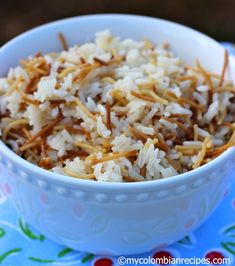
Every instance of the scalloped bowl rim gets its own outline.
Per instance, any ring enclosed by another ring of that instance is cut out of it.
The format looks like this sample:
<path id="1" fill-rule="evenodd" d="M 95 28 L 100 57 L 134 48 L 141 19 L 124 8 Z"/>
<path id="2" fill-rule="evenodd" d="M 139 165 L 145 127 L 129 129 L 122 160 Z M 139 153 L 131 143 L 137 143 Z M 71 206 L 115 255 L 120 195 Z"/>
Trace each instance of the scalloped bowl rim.
<path id="1" fill-rule="evenodd" d="M 184 180 L 194 176 L 202 174 L 219 164 L 223 161 L 226 161 L 226 158 L 231 156 L 235 151 L 235 147 L 230 148 L 224 152 L 216 158 L 206 164 L 185 173 L 180 174 L 170 177 L 162 179 L 148 181 L 138 182 L 101 182 L 83 179 L 80 179 L 60 174 L 46 170 L 40 167 L 29 162 L 18 155 L 5 145 L 0 138 L 0 150 L 4 157 L 5 154 L 12 160 L 17 164 L 21 164 L 25 170 L 29 170 L 31 172 L 35 172 L 50 181 L 50 180 L 57 181 L 76 186 L 89 187 L 93 187 L 97 189 L 109 189 L 113 190 L 118 189 L 128 189 L 128 190 L 151 187 L 152 188 L 158 186 L 171 185 L 175 183 L 184 181 Z M 115 16 L 120 18 L 124 17 L 137 18 L 148 20 L 156 20 L 175 25 L 175 26 L 189 30 L 215 44 L 222 49 L 222 46 L 216 41 L 210 37 L 198 31 L 184 25 L 166 20 L 157 18 L 139 15 L 119 14 L 94 14 L 92 15 L 88 15 L 78 16 L 67 18 L 62 19 L 47 23 L 31 29 L 17 36 L 9 41 L 0 48 L 0 54 L 2 51 L 2 49 L 6 48 L 13 43 L 19 40 L 32 32 L 39 31 L 56 24 L 62 24 L 69 21 L 94 18 L 100 18 L 98 19 L 106 18 Z M 230 60 L 235 60 L 234 56 L 230 55 Z"/>

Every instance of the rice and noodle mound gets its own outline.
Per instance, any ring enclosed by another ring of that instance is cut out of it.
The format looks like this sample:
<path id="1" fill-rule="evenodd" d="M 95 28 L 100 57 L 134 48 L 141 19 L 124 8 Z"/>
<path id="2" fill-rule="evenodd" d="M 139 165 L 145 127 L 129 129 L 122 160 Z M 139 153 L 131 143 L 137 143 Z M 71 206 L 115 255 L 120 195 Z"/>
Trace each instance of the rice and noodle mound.
<path id="1" fill-rule="evenodd" d="M 10 69 L 7 76 L 0 79 L 0 119 L 1 139 L 14 151 L 28 161 L 41 167 L 61 174 L 84 179 L 115 182 L 133 182 L 166 178 L 192 170 L 210 161 L 235 144 L 234 122 L 235 102 L 235 89 L 231 81 L 225 80 L 225 74 L 228 63 L 228 55 L 226 50 L 224 64 L 221 75 L 210 73 L 197 61 L 195 67 L 188 66 L 172 53 L 166 44 L 156 46 L 148 40 L 138 41 L 127 39 L 122 40 L 107 30 L 96 34 L 94 42 L 77 45 L 66 50 L 66 43 L 60 34 L 64 48 L 62 52 L 43 55 L 39 53 L 21 61 L 19 66 Z"/>

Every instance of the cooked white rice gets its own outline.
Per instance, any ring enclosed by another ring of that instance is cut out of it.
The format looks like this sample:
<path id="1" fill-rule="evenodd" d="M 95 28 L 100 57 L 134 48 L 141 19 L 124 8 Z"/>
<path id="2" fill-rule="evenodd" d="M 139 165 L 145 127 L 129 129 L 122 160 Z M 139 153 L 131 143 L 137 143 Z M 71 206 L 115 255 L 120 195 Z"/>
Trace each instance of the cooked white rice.
<path id="1" fill-rule="evenodd" d="M 145 181 L 170 177 L 196 168 L 210 161 L 234 144 L 234 132 L 235 90 L 231 81 L 223 80 L 227 64 L 227 53 L 225 53 L 225 62 L 221 76 L 213 74 L 203 69 L 198 62 L 195 68 L 187 66 L 164 45 L 155 45 L 148 40 L 140 41 L 129 39 L 122 40 L 107 30 L 96 34 L 94 42 L 77 45 L 61 52 L 44 55 L 38 54 L 20 62 L 20 66 L 10 69 L 8 75 L 0 79 L 0 109 L 2 140 L 18 154 L 27 160 L 46 169 L 78 178 L 109 182 Z"/>

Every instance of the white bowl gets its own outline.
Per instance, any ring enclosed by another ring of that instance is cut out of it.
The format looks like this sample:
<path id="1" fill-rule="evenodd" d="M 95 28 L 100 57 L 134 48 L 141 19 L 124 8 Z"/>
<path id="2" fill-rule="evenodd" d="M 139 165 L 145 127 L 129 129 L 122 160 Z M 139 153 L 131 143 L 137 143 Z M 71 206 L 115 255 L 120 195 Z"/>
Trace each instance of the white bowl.
<path id="1" fill-rule="evenodd" d="M 235 160 L 235 149 L 231 148 L 210 163 L 190 172 L 166 179 L 148 182 L 132 183 L 101 183 L 68 177 L 47 171 L 31 164 L 18 156 L 0 141 L 1 183 L 3 187 L 8 186 L 8 192 L 11 191 L 11 199 L 22 217 L 35 227 L 48 238 L 77 250 L 93 252 L 99 254 L 125 255 L 146 252 L 158 247 L 170 244 L 183 237 L 196 228 L 209 216 L 222 199 L 231 181 L 228 174 L 232 170 Z M 61 46 L 57 38 L 58 32 L 62 32 L 70 45 L 85 42 L 92 40 L 95 32 L 108 28 L 116 35 L 138 39 L 148 38 L 157 43 L 168 42 L 175 53 L 189 64 L 193 63 L 195 58 L 199 58 L 203 66 L 215 72 L 220 73 L 223 61 L 224 51 L 220 44 L 208 37 L 196 31 L 175 23 L 153 18 L 129 15 L 91 15 L 66 19 L 44 25 L 29 31 L 13 39 L 0 49 L 0 76 L 4 76 L 10 67 L 17 65 L 19 60 L 40 51 L 44 53 L 48 52 L 59 51 Z M 235 60 L 230 55 L 230 73 L 235 81 Z"/>

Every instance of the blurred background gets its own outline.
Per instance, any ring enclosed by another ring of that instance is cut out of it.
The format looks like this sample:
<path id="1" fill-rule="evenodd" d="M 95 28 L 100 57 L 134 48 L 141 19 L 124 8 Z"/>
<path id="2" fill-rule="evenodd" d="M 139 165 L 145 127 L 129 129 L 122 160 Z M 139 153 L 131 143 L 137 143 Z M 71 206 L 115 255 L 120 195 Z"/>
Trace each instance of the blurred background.
<path id="1" fill-rule="evenodd" d="M 44 23 L 63 18 L 80 15 L 96 13 L 126 13 L 139 14 L 162 18 L 170 20 L 184 24 L 203 32 L 212 37 L 220 41 L 230 41 L 235 42 L 235 0 L 118 0 L 41 0 L 37 1 L 33 0 L 0 0 L 0 46 L 15 36 L 29 29 Z"/>

